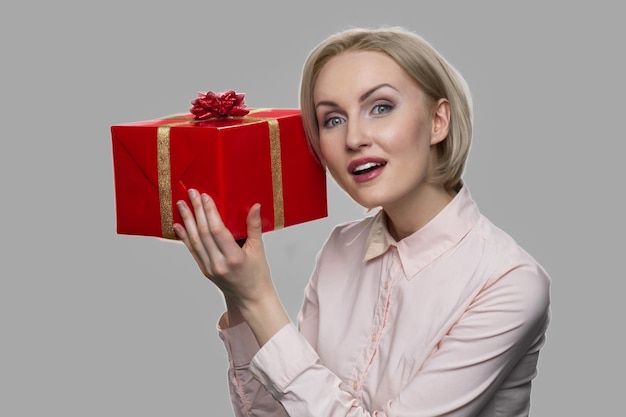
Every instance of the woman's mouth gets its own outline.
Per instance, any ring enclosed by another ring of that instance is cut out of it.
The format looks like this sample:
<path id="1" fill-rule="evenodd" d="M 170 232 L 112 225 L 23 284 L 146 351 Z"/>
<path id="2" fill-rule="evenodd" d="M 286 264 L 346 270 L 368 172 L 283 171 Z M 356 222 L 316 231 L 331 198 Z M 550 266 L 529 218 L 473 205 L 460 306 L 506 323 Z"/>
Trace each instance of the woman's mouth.
<path id="1" fill-rule="evenodd" d="M 371 159 L 365 160 L 361 160 L 353 161 L 349 166 L 349 172 L 357 182 L 365 182 L 373 179 L 382 173 L 383 170 L 387 163 L 385 160 Z"/>

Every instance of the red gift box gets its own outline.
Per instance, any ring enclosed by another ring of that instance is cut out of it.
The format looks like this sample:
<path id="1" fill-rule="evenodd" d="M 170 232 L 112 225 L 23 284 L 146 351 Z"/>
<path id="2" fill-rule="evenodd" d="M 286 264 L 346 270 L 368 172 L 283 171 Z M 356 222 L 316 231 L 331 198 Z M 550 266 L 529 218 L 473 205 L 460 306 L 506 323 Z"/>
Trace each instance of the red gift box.
<path id="1" fill-rule="evenodd" d="M 260 202 L 263 232 L 274 230 L 327 216 L 327 196 L 325 171 L 307 144 L 299 109 L 252 109 L 247 116 L 195 120 L 192 114 L 177 115 L 162 119 L 122 124 L 111 126 L 117 234 L 152 236 L 174 239 L 173 223 L 183 223 L 175 204 L 179 199 L 188 201 L 187 190 L 193 188 L 210 195 L 214 200 L 226 226 L 237 240 L 247 236 L 245 221 L 248 211 L 253 204 Z"/>

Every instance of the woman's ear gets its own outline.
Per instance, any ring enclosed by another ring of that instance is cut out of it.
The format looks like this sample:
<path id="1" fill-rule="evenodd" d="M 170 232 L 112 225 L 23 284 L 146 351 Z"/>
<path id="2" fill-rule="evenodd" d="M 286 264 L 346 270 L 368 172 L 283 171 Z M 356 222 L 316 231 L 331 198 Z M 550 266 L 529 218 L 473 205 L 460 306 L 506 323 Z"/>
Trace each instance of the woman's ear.
<path id="1" fill-rule="evenodd" d="M 450 123 L 450 102 L 445 98 L 437 100 L 433 113 L 431 139 L 431 146 L 441 142 L 448 136 Z"/>

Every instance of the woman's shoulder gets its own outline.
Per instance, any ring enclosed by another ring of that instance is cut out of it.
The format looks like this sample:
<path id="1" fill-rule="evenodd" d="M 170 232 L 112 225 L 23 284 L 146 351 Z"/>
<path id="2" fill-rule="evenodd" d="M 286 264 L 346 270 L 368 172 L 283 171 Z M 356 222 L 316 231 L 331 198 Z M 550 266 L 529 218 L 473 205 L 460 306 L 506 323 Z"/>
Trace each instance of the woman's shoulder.
<path id="1" fill-rule="evenodd" d="M 344 245 L 358 241 L 366 241 L 373 227 L 381 221 L 380 217 L 383 213 L 379 211 L 374 213 L 366 215 L 365 217 L 340 223 L 334 226 L 328 238 L 328 242 L 332 242 Z"/>
<path id="2" fill-rule="evenodd" d="M 473 229 L 475 236 L 480 242 L 481 251 L 486 259 L 490 260 L 491 264 L 499 273 L 494 274 L 489 281 L 490 284 L 501 279 L 506 277 L 510 281 L 512 276 L 519 276 L 520 280 L 520 284 L 527 287 L 531 286 L 533 282 L 544 289 L 549 288 L 551 279 L 548 273 L 535 257 L 519 244 L 517 240 L 507 232 L 496 225 L 482 215 Z"/>
<path id="3" fill-rule="evenodd" d="M 378 214 L 372 214 L 356 220 L 352 220 L 337 224 L 333 228 L 318 253 L 316 258 L 315 275 L 315 280 L 336 279 L 338 275 L 347 277 L 360 275 L 356 272 L 363 266 L 363 262 L 372 228 L 376 223 Z"/>
<path id="4" fill-rule="evenodd" d="M 365 215 L 363 218 L 346 221 L 335 225 L 332 229 L 322 247 L 318 255 L 320 258 L 327 259 L 331 258 L 335 259 L 338 257 L 345 259 L 353 257 L 358 258 L 362 258 L 370 235 L 373 227 L 380 223 L 381 212 L 377 212 Z"/>

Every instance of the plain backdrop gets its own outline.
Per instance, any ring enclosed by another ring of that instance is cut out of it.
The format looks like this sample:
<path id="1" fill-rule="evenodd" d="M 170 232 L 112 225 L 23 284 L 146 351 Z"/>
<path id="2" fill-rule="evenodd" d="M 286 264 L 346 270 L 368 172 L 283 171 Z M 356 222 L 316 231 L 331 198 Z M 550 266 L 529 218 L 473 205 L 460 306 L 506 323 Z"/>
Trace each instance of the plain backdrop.
<path id="1" fill-rule="evenodd" d="M 467 79 L 474 97 L 475 135 L 465 180 L 484 215 L 514 236 L 552 275 L 552 321 L 534 385 L 531 414 L 535 417 L 617 415 L 620 409 L 624 370 L 623 313 L 624 206 L 622 193 L 624 140 L 624 16 L 612 2 L 408 2 L 272 1 L 255 2 L 61 1 L 4 2 L 0 9 L 0 90 L 2 141 L 0 160 L 2 237 L 0 293 L 0 416 L 231 416 L 226 380 L 227 356 L 214 328 L 224 308 L 220 294 L 201 274 L 182 244 L 152 238 L 116 235 L 115 224 L 110 125 L 185 112 L 198 91 L 234 89 L 245 93 L 249 107 L 297 107 L 300 72 L 308 52 L 326 36 L 350 27 L 404 26 L 429 40 Z M 334 225 L 365 214 L 329 179 L 329 217 L 264 235 L 276 286 L 291 317 L 295 318 L 317 252 Z"/>

